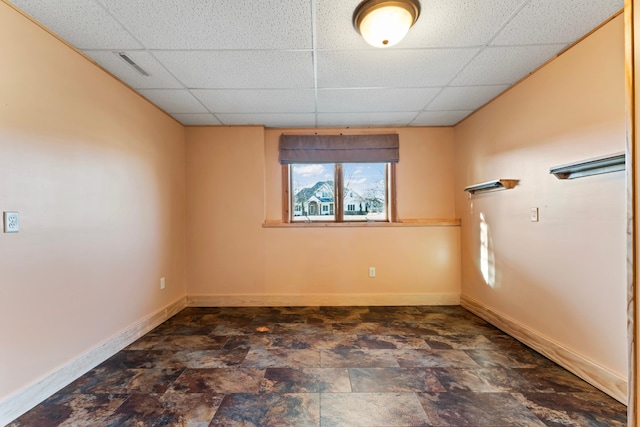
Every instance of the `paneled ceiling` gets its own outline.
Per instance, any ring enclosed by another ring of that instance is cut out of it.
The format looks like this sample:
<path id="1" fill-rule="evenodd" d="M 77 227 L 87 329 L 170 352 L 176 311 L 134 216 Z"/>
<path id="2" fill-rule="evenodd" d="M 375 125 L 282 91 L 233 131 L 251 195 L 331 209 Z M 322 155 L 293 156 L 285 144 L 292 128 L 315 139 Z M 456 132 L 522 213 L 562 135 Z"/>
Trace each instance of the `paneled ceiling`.
<path id="1" fill-rule="evenodd" d="M 18 7 L 185 125 L 264 125 L 268 127 L 425 126 L 454 125 L 622 9 L 624 0 L 421 0 L 422 11 L 418 21 L 403 42 L 386 50 L 368 46 L 352 27 L 352 13 L 361 0 L 11 0 Z M 122 52 L 150 75 L 144 76 L 119 56 Z"/>

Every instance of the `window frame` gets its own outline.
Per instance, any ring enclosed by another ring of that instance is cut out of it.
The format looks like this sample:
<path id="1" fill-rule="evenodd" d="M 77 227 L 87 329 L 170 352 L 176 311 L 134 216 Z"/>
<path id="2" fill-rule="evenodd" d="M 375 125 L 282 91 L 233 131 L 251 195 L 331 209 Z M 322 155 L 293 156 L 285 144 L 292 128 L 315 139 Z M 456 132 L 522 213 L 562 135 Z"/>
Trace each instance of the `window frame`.
<path id="1" fill-rule="evenodd" d="M 292 182 L 291 167 L 295 164 L 282 164 L 282 222 L 290 224 L 316 224 L 321 223 L 326 225 L 337 224 L 354 224 L 369 223 L 373 222 L 378 223 L 397 223 L 396 176 L 396 162 L 378 162 L 386 164 L 385 173 L 387 204 L 386 202 L 387 220 L 344 220 L 343 163 L 335 163 L 334 174 L 335 197 L 334 200 L 334 220 L 296 221 L 293 220 L 292 192 Z"/>

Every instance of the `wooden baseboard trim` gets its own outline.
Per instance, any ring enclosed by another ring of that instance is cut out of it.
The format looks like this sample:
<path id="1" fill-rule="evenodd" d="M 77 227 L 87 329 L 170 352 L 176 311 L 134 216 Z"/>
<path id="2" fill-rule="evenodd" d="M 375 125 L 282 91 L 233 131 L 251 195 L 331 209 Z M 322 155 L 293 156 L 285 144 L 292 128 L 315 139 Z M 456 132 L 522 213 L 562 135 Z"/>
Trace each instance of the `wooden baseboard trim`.
<path id="1" fill-rule="evenodd" d="M 469 297 L 462 295 L 460 305 L 464 308 L 495 326 L 524 344 L 533 349 L 620 402 L 627 405 L 627 381 L 618 375 L 565 347 L 541 335 L 522 324 L 498 312 Z"/>
<path id="2" fill-rule="evenodd" d="M 0 401 L 0 425 L 5 425 L 26 412 L 53 394 L 112 356 L 186 307 L 187 303 L 187 297 L 181 298 L 132 325 L 119 333 L 105 340 L 86 352 Z"/>
<path id="3" fill-rule="evenodd" d="M 446 294 L 325 294 L 291 295 L 252 294 L 248 295 L 189 295 L 186 300 L 189 307 L 235 307 L 270 306 L 374 306 L 427 305 L 460 305 L 460 295 L 456 293 L 448 293 Z"/>

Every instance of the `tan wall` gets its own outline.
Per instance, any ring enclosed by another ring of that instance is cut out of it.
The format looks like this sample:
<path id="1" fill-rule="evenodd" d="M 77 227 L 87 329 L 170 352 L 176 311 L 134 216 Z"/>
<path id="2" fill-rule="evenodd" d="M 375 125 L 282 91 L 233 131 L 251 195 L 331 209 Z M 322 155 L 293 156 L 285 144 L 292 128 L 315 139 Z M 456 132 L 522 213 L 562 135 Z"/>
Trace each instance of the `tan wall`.
<path id="1" fill-rule="evenodd" d="M 456 148 L 456 210 L 462 221 L 462 294 L 525 326 L 538 334 L 624 378 L 627 372 L 626 294 L 625 173 L 619 172 L 562 182 L 548 173 L 549 167 L 625 150 L 625 107 L 623 18 L 619 16 L 615 19 L 455 128 Z M 512 178 L 521 180 L 516 189 L 476 196 L 469 200 L 463 190 L 466 185 L 498 178 Z M 485 217 L 489 232 L 489 248 L 494 260 L 495 283 L 486 284 L 481 273 L 480 254 L 480 215 Z M 539 207 L 540 223 L 530 222 L 530 207 Z"/>
<path id="2" fill-rule="evenodd" d="M 185 295 L 184 172 L 185 151 L 183 127 L 7 5 L 0 2 L 0 51 L 3 64 L 0 68 L 0 211 L 20 211 L 21 230 L 18 234 L 0 234 L 0 400 L 179 298 Z M 160 276 L 166 276 L 167 289 L 159 291 Z"/>
<path id="3" fill-rule="evenodd" d="M 364 303 L 369 294 L 414 295 L 453 295 L 456 299 L 460 290 L 459 247 L 459 227 L 345 228 L 263 228 L 264 220 L 281 220 L 281 173 L 277 151 L 279 135 L 283 132 L 317 132 L 300 130 L 264 130 L 260 127 L 195 127 L 187 129 L 188 295 L 239 296 L 258 295 L 284 298 L 282 303 L 291 302 L 291 296 L 310 296 L 297 301 L 313 303 L 318 295 L 361 296 Z M 398 166 L 398 216 L 407 219 L 452 218 L 454 214 L 453 181 L 453 130 L 449 128 L 403 128 L 397 130 L 400 136 L 400 162 Z M 366 277 L 370 265 L 377 268 L 377 278 Z M 354 300 L 332 299 L 331 303 L 354 303 Z M 322 130 L 321 132 L 336 132 L 340 130 Z"/>

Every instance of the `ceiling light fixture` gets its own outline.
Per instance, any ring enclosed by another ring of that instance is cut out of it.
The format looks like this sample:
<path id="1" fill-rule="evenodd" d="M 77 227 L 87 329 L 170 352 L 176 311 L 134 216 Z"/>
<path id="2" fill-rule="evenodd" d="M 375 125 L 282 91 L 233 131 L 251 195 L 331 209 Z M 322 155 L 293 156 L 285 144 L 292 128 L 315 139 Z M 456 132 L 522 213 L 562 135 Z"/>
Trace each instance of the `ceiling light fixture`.
<path id="1" fill-rule="evenodd" d="M 364 0 L 358 6 L 354 12 L 353 17 L 353 23 L 354 27 L 362 36 L 367 43 L 375 47 L 383 48 L 392 46 L 399 42 L 405 37 L 409 30 L 418 19 L 420 12 L 420 4 L 418 0 Z"/>

